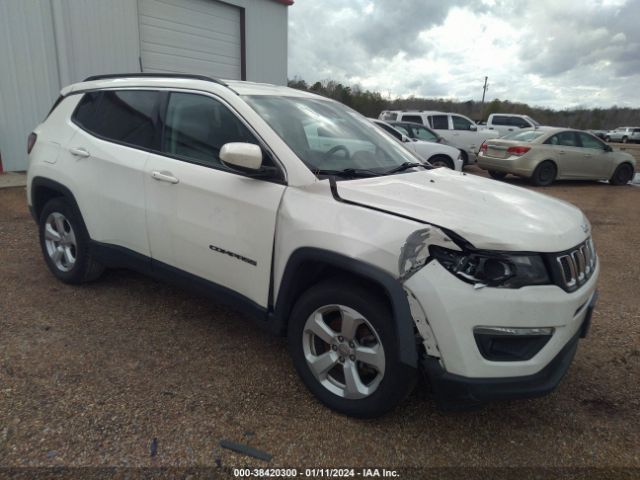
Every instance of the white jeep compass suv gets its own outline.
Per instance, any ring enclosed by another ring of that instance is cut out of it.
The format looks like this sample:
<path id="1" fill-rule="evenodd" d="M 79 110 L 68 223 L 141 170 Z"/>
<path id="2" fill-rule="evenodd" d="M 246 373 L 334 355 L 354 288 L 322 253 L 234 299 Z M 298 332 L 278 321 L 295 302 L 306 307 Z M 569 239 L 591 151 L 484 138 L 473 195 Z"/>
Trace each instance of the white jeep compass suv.
<path id="1" fill-rule="evenodd" d="M 309 390 L 333 410 L 367 418 L 385 413 L 404 399 L 422 371 L 442 407 L 459 408 L 497 399 L 538 396 L 552 391 L 569 367 L 581 336 L 586 334 L 594 305 L 599 267 L 586 217 L 574 206 L 524 189 L 443 168 L 428 169 L 404 147 L 359 114 L 335 101 L 285 87 L 184 75 L 131 74 L 94 77 L 65 88 L 48 117 L 29 137 L 28 203 L 38 226 L 44 259 L 55 277 L 69 284 L 95 280 L 106 267 L 126 267 L 177 283 L 230 303 L 276 333 L 286 334 L 295 367 Z M 328 148 L 307 136 L 310 130 L 332 139 Z"/>

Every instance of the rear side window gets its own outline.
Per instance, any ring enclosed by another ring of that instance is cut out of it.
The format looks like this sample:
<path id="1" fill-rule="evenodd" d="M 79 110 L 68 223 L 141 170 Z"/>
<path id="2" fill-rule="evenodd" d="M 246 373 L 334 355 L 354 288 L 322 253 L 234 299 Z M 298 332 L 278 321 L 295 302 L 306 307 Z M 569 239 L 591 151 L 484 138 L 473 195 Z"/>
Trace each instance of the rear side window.
<path id="1" fill-rule="evenodd" d="M 421 116 L 419 115 L 402 115 L 402 120 L 406 122 L 412 122 L 420 124 L 424 123 Z"/>
<path id="2" fill-rule="evenodd" d="M 545 143 L 553 145 L 577 147 L 579 147 L 576 135 L 570 131 L 566 132 L 562 132 L 555 135 L 551 137 Z"/>
<path id="3" fill-rule="evenodd" d="M 259 143 L 248 129 L 228 108 L 215 99 L 202 95 L 183 93 L 172 93 L 169 98 L 166 116 L 164 137 L 162 149 L 165 153 L 209 166 L 218 168 L 227 169 L 219 159 L 220 150 L 224 144 L 232 142 Z"/>
<path id="4" fill-rule="evenodd" d="M 84 95 L 72 117 L 73 121 L 87 131 L 101 138 L 125 144 L 149 149 L 154 148 L 157 137 L 157 118 L 159 93 L 154 91 L 123 90 L 121 91 L 108 91 L 90 92 Z"/>
<path id="5" fill-rule="evenodd" d="M 448 128 L 448 116 L 446 115 L 434 115 L 430 117 L 431 120 L 431 124 L 432 128 L 436 129 L 447 130 Z"/>
<path id="6" fill-rule="evenodd" d="M 494 125 L 510 125 L 509 117 L 502 116 L 498 115 L 493 115 L 491 123 Z"/>

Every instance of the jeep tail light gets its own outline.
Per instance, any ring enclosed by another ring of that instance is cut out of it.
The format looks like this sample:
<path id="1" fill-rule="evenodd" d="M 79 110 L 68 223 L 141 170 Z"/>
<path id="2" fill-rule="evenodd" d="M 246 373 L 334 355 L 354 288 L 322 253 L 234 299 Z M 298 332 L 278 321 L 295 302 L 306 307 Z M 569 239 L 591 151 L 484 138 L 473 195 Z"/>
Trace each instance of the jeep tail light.
<path id="1" fill-rule="evenodd" d="M 530 147 L 522 146 L 516 146 L 508 148 L 507 153 L 510 154 L 518 156 L 524 155 L 526 153 L 530 150 Z"/>
<path id="2" fill-rule="evenodd" d="M 33 132 L 29 134 L 28 138 L 27 149 L 27 153 L 30 154 L 37 140 L 37 136 L 38 135 Z"/>
<path id="3" fill-rule="evenodd" d="M 486 153 L 488 148 L 488 147 L 487 143 L 482 143 L 482 145 L 480 147 L 480 151 L 483 151 L 481 152 Z"/>

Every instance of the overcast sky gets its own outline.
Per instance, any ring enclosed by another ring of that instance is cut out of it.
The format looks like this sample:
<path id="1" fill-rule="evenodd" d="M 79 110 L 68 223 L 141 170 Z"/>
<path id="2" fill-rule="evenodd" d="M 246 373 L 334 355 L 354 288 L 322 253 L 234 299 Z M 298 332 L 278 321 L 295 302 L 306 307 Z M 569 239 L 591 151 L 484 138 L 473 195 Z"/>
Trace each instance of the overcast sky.
<path id="1" fill-rule="evenodd" d="M 640 0 L 298 0 L 289 9 L 289 78 L 299 77 L 309 82 L 332 79 L 397 96 L 451 97 L 462 100 L 481 100 L 484 75 L 489 77 L 488 101 L 495 98 L 557 108 L 584 106 L 625 106 L 640 107 Z"/>

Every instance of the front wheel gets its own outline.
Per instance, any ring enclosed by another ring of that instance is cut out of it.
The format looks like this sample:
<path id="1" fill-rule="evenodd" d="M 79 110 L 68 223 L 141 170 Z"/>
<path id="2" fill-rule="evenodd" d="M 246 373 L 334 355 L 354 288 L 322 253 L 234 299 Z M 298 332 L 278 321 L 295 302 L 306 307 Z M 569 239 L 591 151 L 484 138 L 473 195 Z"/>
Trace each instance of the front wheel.
<path id="1" fill-rule="evenodd" d="M 539 164 L 535 169 L 532 175 L 531 180 L 532 183 L 537 186 L 547 186 L 552 184 L 555 179 L 557 174 L 557 170 L 555 165 L 552 161 L 546 160 Z"/>
<path id="2" fill-rule="evenodd" d="M 452 160 L 448 157 L 444 155 L 436 155 L 432 157 L 427 161 L 433 166 L 436 167 L 443 167 L 451 169 L 454 169 L 454 165 Z"/>
<path id="3" fill-rule="evenodd" d="M 488 172 L 490 176 L 494 179 L 499 180 L 501 180 L 505 178 L 507 174 L 506 172 L 502 172 L 493 170 L 489 170 Z"/>
<path id="4" fill-rule="evenodd" d="M 294 307 L 289 321 L 288 336 L 289 348 L 296 370 L 307 387 L 318 399 L 330 408 L 347 415 L 365 418 L 375 417 L 390 411 L 407 396 L 415 383 L 416 370 L 399 362 L 399 353 L 393 318 L 389 308 L 384 302 L 355 283 L 334 280 L 316 285 L 302 295 Z"/>
<path id="5" fill-rule="evenodd" d="M 609 181 L 613 185 L 617 186 L 624 185 L 628 184 L 632 179 L 634 175 L 634 170 L 632 166 L 627 163 L 623 163 L 617 167 Z"/>

